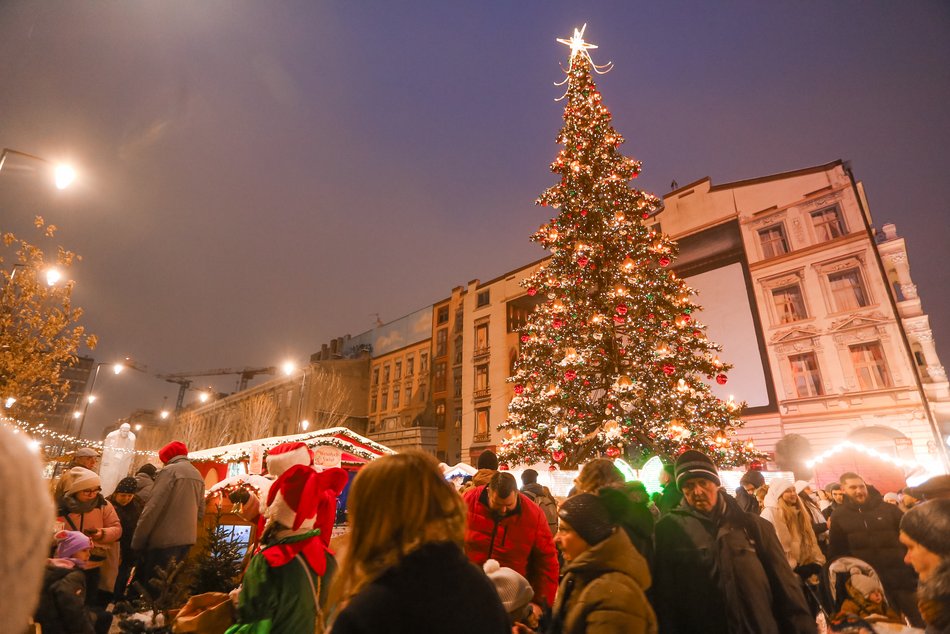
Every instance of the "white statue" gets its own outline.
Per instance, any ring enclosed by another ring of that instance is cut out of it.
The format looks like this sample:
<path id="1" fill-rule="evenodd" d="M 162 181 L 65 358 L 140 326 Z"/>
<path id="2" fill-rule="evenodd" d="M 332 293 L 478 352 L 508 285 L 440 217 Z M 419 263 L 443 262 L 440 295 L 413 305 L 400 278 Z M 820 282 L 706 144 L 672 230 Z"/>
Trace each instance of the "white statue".
<path id="1" fill-rule="evenodd" d="M 104 442 L 100 471 L 99 471 L 103 496 L 108 496 L 114 491 L 120 480 L 128 475 L 134 455 L 135 442 L 136 438 L 128 423 L 123 423 L 118 429 L 108 434 Z"/>

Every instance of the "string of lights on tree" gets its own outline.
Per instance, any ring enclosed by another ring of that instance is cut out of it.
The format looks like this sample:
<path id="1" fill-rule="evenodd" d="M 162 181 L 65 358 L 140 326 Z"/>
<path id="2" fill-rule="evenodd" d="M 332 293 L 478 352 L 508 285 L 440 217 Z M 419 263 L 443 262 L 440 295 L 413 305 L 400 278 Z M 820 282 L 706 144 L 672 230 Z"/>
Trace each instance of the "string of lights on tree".
<path id="1" fill-rule="evenodd" d="M 102 451 L 105 447 L 104 442 L 87 439 L 82 439 L 72 435 L 55 431 L 42 424 L 35 425 L 18 419 L 2 417 L 0 422 L 12 428 L 15 433 L 24 433 L 34 438 L 34 448 L 38 450 L 42 447 L 49 449 L 54 446 L 89 447 Z M 154 456 L 158 454 L 154 451 L 132 450 L 119 447 L 109 447 L 118 454 L 131 454 L 139 456 Z M 48 442 L 54 442 L 47 444 L 35 439 L 38 435 Z"/>
<path id="2" fill-rule="evenodd" d="M 571 48 L 563 126 L 556 141 L 564 146 L 550 167 L 561 180 L 538 197 L 537 204 L 559 211 L 530 238 L 552 252 L 550 258 L 522 283 L 528 294 L 543 299 L 519 332 L 521 349 L 512 382 L 515 394 L 501 428 L 509 433 L 501 447 L 501 457 L 512 463 L 548 462 L 570 469 L 598 455 L 644 457 L 655 454 L 670 459 L 687 448 L 701 449 L 720 465 L 740 465 L 762 458 L 751 443 L 736 438 L 743 403 L 722 400 L 711 393 L 709 381 L 726 384 L 730 365 L 717 358 L 721 347 L 706 337 L 705 326 L 695 318 L 700 307 L 693 299 L 695 292 L 670 268 L 677 255 L 677 244 L 664 234 L 647 228 L 643 222 L 663 207 L 659 198 L 627 184 L 641 173 L 641 163 L 617 151 L 625 139 L 611 126 L 611 116 L 593 80 L 592 72 L 605 73 L 611 65 L 595 66 L 588 51 L 597 47 L 585 41 L 582 28 L 570 39 L 558 39 Z"/>

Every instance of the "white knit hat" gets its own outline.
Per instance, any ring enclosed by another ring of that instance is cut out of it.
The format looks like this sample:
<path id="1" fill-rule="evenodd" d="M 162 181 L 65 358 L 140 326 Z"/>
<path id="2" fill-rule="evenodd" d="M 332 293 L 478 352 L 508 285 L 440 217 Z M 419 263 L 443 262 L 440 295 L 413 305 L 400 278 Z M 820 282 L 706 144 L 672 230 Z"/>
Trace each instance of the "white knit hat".
<path id="1" fill-rule="evenodd" d="M 27 445 L 22 434 L 15 434 L 7 427 L 0 425 L 0 482 L 4 482 L 4 491 L 0 498 L 0 546 L 0 609 L 5 631 L 19 632 L 25 631 L 28 619 L 35 612 L 53 531 L 53 504 L 42 473 L 42 466 L 36 455 Z"/>
<path id="2" fill-rule="evenodd" d="M 872 578 L 863 574 L 853 574 L 850 578 L 850 583 L 859 593 L 865 597 L 875 591 L 881 591 L 881 587 L 879 583 Z"/>
<path id="3" fill-rule="evenodd" d="M 83 490 L 95 488 L 101 485 L 100 477 L 95 472 L 80 466 L 77 466 L 72 468 L 63 475 L 65 482 L 64 491 L 65 495 L 70 495 Z"/>
<path id="4" fill-rule="evenodd" d="M 489 559 L 483 564 L 483 569 L 493 584 L 506 611 L 510 614 L 518 611 L 529 603 L 535 594 L 528 581 L 520 574 L 511 568 L 501 567 L 497 560 Z"/>

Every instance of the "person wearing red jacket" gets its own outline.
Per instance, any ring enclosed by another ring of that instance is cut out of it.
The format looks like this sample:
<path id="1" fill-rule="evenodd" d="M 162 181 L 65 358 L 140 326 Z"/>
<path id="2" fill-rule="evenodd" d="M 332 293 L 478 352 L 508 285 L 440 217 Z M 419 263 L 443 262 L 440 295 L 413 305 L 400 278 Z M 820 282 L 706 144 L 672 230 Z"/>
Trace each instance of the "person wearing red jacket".
<path id="1" fill-rule="evenodd" d="M 554 540 L 543 512 L 536 504 L 518 491 L 516 480 L 510 472 L 497 472 L 492 477 L 488 485 L 475 487 L 465 492 L 463 499 L 467 507 L 467 523 L 465 539 L 466 556 L 475 564 L 481 566 L 489 559 L 496 559 L 501 566 L 511 568 L 526 578 L 534 591 L 534 602 L 542 606 L 549 606 L 553 603 L 558 584 L 558 563 Z"/>

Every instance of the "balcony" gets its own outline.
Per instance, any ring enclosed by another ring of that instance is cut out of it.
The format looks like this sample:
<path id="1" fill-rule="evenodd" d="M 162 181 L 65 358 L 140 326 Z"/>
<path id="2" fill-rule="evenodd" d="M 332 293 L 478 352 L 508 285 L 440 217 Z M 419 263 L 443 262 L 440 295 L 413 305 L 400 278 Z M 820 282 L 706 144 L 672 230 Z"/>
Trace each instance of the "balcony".
<path id="1" fill-rule="evenodd" d="M 473 395 L 473 399 L 477 401 L 478 400 L 482 400 L 489 399 L 491 395 L 490 394 L 490 388 L 486 388 L 478 389 L 474 390 Z"/>
<path id="2" fill-rule="evenodd" d="M 486 345 L 486 346 L 475 349 L 473 355 L 473 360 L 478 360 L 489 356 L 490 352 L 490 347 Z"/>

